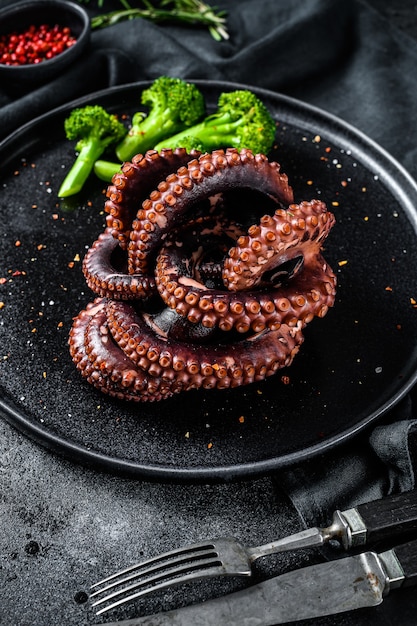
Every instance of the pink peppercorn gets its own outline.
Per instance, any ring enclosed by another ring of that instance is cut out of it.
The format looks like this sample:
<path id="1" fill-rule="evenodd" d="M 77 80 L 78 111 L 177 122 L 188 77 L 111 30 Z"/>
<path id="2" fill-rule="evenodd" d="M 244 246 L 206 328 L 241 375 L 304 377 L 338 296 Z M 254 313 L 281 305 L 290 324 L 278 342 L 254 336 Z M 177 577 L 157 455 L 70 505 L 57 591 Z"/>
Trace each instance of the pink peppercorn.
<path id="1" fill-rule="evenodd" d="M 51 59 L 58 55 L 76 43 L 76 38 L 72 36 L 70 28 L 57 25 L 52 26 L 45 24 L 39 26 L 31 25 L 23 32 L 15 32 L 5 35 L 0 35 L 0 63 L 6 65 L 18 65 L 37 64 L 43 61 Z"/>

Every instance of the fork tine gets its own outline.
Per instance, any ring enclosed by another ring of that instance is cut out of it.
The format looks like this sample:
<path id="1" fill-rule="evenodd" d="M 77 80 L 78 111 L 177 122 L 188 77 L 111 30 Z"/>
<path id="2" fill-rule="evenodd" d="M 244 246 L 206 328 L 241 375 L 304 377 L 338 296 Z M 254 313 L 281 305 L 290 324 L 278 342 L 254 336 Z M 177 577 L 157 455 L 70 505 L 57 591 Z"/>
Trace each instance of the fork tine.
<path id="1" fill-rule="evenodd" d="M 105 578 L 91 585 L 91 589 L 98 587 L 115 579 L 117 579 L 136 570 L 140 572 L 140 570 L 150 568 L 153 564 L 157 564 L 162 561 L 165 561 L 170 558 L 174 558 L 180 555 L 192 554 L 192 553 L 204 550 L 214 550 L 215 548 L 214 543 L 204 542 L 193 544 L 177 549 L 163 553 L 128 567 Z"/>
<path id="2" fill-rule="evenodd" d="M 107 606 L 96 611 L 96 615 L 102 614 L 116 607 L 148 594 L 165 588 L 170 587 L 203 577 L 215 576 L 224 573 L 224 569 L 219 559 L 215 556 L 214 558 L 197 561 L 181 568 L 176 567 L 165 570 L 165 572 L 147 579 L 140 581 L 116 591 L 93 603 L 92 606 L 97 606 L 114 599 L 130 591 L 140 589 L 134 593 L 123 597 Z M 142 588 L 149 583 L 156 583 L 149 587 Z M 180 574 L 173 578 L 166 577 L 174 574 Z"/>
<path id="3" fill-rule="evenodd" d="M 116 587 L 128 583 L 133 580 L 138 579 L 134 584 L 127 587 L 124 587 L 113 595 L 118 594 L 136 587 L 148 585 L 172 574 L 179 573 L 190 570 L 220 564 L 216 551 L 207 551 L 198 553 L 191 558 L 190 556 L 179 556 L 164 563 L 159 562 L 157 565 L 144 569 L 139 572 L 133 572 L 129 575 L 113 581 L 104 587 L 94 592 L 90 595 L 91 599 Z M 102 600 L 96 602 L 98 605 Z"/>

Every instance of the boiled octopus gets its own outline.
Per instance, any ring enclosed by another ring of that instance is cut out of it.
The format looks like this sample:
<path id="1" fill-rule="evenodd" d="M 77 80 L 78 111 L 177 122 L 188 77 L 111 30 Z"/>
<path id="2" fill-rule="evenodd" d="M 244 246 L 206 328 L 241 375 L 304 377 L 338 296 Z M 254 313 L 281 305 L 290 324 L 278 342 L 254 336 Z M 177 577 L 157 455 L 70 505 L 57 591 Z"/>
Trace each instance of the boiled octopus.
<path id="1" fill-rule="evenodd" d="M 192 389 L 227 389 L 261 381 L 291 364 L 303 341 L 303 329 L 315 317 L 324 317 L 335 300 L 336 276 L 321 254 L 323 245 L 336 219 L 321 200 L 295 202 L 292 189 L 279 164 L 260 154 L 230 148 L 203 154 L 182 149 L 155 151 L 133 157 L 114 178 L 107 190 L 105 229 L 87 252 L 83 262 L 83 273 L 96 298 L 74 319 L 69 338 L 70 352 L 75 365 L 87 381 L 102 392 L 118 399 L 136 401 L 158 401 Z"/>

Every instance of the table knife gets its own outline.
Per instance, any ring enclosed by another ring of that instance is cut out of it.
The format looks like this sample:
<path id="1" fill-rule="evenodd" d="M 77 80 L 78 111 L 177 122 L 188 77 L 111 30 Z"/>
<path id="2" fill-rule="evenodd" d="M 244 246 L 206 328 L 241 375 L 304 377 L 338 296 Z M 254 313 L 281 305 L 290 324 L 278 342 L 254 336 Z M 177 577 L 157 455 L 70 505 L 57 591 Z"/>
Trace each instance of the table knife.
<path id="1" fill-rule="evenodd" d="M 280 552 L 323 545 L 332 540 L 338 541 L 345 550 L 373 544 L 389 539 L 402 536 L 409 532 L 417 530 L 417 489 L 397 494 L 362 504 L 343 511 L 338 510 L 334 512 L 331 525 L 324 528 L 313 527 L 275 541 L 271 545 L 271 552 Z"/>
<path id="2" fill-rule="evenodd" d="M 370 551 L 292 571 L 237 592 L 201 603 L 153 615 L 108 623 L 102 626 L 275 626 L 280 624 L 331 615 L 378 605 L 383 601 L 383 597 L 391 590 L 417 584 L 417 540 L 416 540 L 379 553 Z"/>

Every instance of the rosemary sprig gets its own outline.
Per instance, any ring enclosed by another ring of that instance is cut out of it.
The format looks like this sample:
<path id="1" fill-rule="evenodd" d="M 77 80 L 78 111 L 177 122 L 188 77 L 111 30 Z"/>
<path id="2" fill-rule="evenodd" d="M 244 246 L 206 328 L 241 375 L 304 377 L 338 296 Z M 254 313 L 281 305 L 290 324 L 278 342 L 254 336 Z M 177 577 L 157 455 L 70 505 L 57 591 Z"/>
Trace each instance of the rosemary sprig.
<path id="1" fill-rule="evenodd" d="M 141 0 L 143 7 L 141 8 L 132 7 L 127 0 L 119 0 L 124 8 L 95 16 L 91 20 L 91 25 L 92 29 L 99 29 L 114 25 L 122 21 L 140 18 L 148 20 L 156 23 L 169 22 L 167 21 L 203 26 L 207 27 L 211 35 L 216 41 L 227 40 L 229 36 L 226 25 L 225 11 L 218 11 L 201 0 L 161 0 L 158 7 L 154 6 L 149 0 Z"/>

